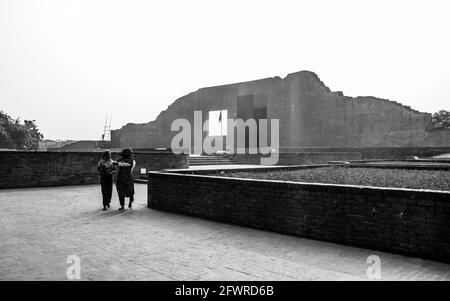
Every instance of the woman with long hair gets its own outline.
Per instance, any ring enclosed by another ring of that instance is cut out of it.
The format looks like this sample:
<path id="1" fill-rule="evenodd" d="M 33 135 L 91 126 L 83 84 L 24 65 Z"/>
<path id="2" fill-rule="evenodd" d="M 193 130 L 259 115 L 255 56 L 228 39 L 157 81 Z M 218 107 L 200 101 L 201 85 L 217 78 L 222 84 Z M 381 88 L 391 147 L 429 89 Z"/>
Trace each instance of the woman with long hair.
<path id="1" fill-rule="evenodd" d="M 128 207 L 132 209 L 132 203 L 134 200 L 134 183 L 132 174 L 136 163 L 133 156 L 132 150 L 130 148 L 126 148 L 122 150 L 120 155 L 116 161 L 117 162 L 118 170 L 116 182 L 116 186 L 119 198 L 120 206 L 119 210 L 124 210 L 125 202 L 125 198 L 129 196 L 129 203 Z"/>
<path id="2" fill-rule="evenodd" d="M 112 196 L 113 182 L 113 174 L 115 173 L 116 169 L 114 165 L 114 161 L 111 158 L 111 151 L 105 151 L 102 156 L 101 160 L 98 163 L 97 167 L 100 177 L 101 190 L 103 199 L 103 210 L 107 210 L 110 206 Z"/>

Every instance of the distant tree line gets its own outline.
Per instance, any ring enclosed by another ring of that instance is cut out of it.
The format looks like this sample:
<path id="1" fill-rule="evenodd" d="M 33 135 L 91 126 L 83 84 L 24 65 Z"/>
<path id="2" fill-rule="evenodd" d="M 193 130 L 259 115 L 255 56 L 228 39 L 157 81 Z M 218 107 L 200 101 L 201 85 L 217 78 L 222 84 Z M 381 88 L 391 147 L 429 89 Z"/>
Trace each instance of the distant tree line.
<path id="1" fill-rule="evenodd" d="M 450 129 L 450 111 L 442 110 L 441 110 L 438 112 L 433 114 L 432 117 L 432 122 L 433 128 L 440 129 Z"/>
<path id="2" fill-rule="evenodd" d="M 14 119 L 7 114 L 0 110 L 0 148 L 12 149 L 21 150 L 37 150 L 39 147 L 39 143 L 43 140 L 43 135 L 39 131 L 36 125 L 34 120 L 24 120 L 22 123 L 19 118 Z"/>
<path id="3" fill-rule="evenodd" d="M 76 142 L 76 140 L 59 140 L 43 139 L 41 143 L 39 145 L 39 149 L 42 150 L 46 150 L 50 148 L 54 149 L 55 148 L 60 148 L 66 145 Z"/>

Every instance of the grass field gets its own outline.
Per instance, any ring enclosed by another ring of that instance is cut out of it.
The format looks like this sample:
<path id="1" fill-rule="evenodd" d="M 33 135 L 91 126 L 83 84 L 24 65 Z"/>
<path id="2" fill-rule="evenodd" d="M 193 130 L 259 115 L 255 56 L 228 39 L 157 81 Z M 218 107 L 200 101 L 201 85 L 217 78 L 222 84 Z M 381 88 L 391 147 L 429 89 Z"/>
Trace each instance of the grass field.
<path id="1" fill-rule="evenodd" d="M 359 185 L 381 187 L 407 188 L 416 189 L 425 189 L 450 191 L 450 171 L 430 170 L 414 170 L 392 169 L 370 168 L 322 167 L 324 168 L 317 168 L 289 171 L 253 172 L 232 172 L 221 175 L 223 176 L 244 178 L 289 181 L 315 183 L 325 183 L 342 184 Z"/>

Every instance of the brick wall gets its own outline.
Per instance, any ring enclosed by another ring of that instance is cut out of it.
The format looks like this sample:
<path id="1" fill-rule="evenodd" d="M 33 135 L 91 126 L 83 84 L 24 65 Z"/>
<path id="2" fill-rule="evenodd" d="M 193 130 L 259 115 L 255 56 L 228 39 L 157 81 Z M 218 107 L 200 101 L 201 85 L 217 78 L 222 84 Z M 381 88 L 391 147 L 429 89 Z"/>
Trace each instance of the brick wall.
<path id="1" fill-rule="evenodd" d="M 443 261 L 450 262 L 450 192 L 426 191 L 402 189 L 389 189 L 341 185 L 315 184 L 214 177 L 197 175 L 186 175 L 151 172 L 148 176 L 148 207 L 228 223 L 303 237 L 374 249 Z"/>
<path id="2" fill-rule="evenodd" d="M 140 169 L 145 167 L 148 171 L 155 170 L 169 169 L 185 168 L 189 168 L 189 156 L 185 154 L 176 155 L 170 151 L 160 152 L 155 152 L 135 152 L 136 167 L 134 171 L 136 176 L 140 175 Z M 114 159 L 117 154 L 113 154 Z"/>
<path id="3" fill-rule="evenodd" d="M 369 146 L 373 147 L 388 146 L 443 146 L 450 147 L 450 130 L 432 130 L 431 114 L 419 112 L 397 102 L 373 97 L 348 97 L 339 92 L 332 92 L 320 79 L 316 74 L 306 71 L 289 74 L 283 79 L 278 77 L 213 87 L 203 88 L 179 98 L 165 110 L 161 112 L 155 120 L 144 124 L 128 124 L 118 130 L 112 132 L 112 147 L 171 147 L 172 138 L 178 133 L 170 130 L 172 122 L 179 118 L 187 119 L 192 126 L 194 111 L 203 111 L 203 122 L 208 116 L 208 110 L 227 110 L 229 119 L 238 119 L 238 98 L 251 96 L 257 104 L 267 104 L 267 119 L 279 119 L 280 123 L 279 143 L 281 147 L 326 147 Z M 203 139 L 208 133 L 203 132 Z"/>
<path id="4" fill-rule="evenodd" d="M 328 153 L 339 152 L 355 152 L 361 154 L 361 159 L 405 159 L 411 156 L 428 157 L 446 153 L 450 153 L 450 147 L 328 147 L 308 147 L 304 148 L 298 147 L 288 147 L 290 148 L 280 147 L 280 154 L 285 153 L 305 153 L 324 152 Z"/>
<path id="5" fill-rule="evenodd" d="M 91 184 L 99 182 L 96 166 L 101 157 L 102 152 L 44 152 L 22 151 L 0 151 L 0 188 L 12 188 L 54 186 Z M 135 157 L 137 164 L 134 172 L 136 177 L 140 175 L 141 168 L 145 168 L 148 170 L 158 170 L 166 168 L 187 168 L 189 159 L 187 155 L 176 155 L 170 152 L 147 152 L 145 153 L 136 153 Z M 117 157 L 118 153 L 113 153 L 113 158 Z"/>
<path id="6" fill-rule="evenodd" d="M 259 173 L 279 171 L 290 171 L 306 169 L 319 168 L 325 167 L 334 166 L 334 164 L 316 164 L 314 165 L 300 165 L 278 166 L 257 166 L 247 167 L 237 166 L 234 168 L 221 168 L 217 165 L 215 169 L 195 169 L 195 165 L 192 169 L 186 169 L 182 170 L 176 169 L 168 171 L 169 173 L 182 174 L 208 175 L 212 176 L 217 175 L 220 176 L 223 172 L 227 173 L 236 172 L 246 172 Z"/>
<path id="7" fill-rule="evenodd" d="M 279 154 L 279 158 L 276 165 L 293 165 L 308 164 L 327 163 L 330 161 L 344 161 L 361 160 L 361 154 L 357 152 L 284 152 Z M 261 164 L 261 154 L 236 154 L 235 157 L 238 163 L 243 164 Z M 268 157 L 266 154 L 264 157 Z"/>

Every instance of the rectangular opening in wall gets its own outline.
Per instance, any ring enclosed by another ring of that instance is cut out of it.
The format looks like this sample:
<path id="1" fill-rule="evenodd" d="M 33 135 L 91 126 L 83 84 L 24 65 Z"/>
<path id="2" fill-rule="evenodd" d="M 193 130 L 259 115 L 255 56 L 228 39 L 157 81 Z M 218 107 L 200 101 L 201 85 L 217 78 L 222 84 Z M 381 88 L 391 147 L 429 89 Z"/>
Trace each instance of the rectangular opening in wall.
<path id="1" fill-rule="evenodd" d="M 259 120 L 263 119 L 267 119 L 267 96 L 263 94 L 256 95 L 251 94 L 245 95 L 237 96 L 237 118 L 246 121 L 250 119 L 256 120 L 257 128 L 259 127 Z M 245 130 L 245 148 L 248 149 L 249 147 L 249 137 L 250 133 L 248 127 Z M 259 139 L 259 135 L 256 136 L 258 148 L 260 144 Z M 270 132 L 269 134 L 268 141 L 270 141 Z"/>
<path id="2" fill-rule="evenodd" d="M 227 134 L 227 110 L 216 110 L 214 111 L 209 111 L 209 115 L 208 118 L 209 122 L 208 127 L 208 135 L 211 136 L 226 136 Z"/>

